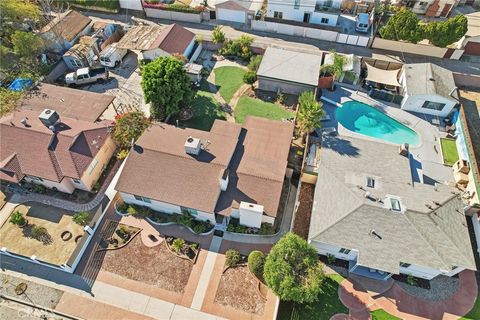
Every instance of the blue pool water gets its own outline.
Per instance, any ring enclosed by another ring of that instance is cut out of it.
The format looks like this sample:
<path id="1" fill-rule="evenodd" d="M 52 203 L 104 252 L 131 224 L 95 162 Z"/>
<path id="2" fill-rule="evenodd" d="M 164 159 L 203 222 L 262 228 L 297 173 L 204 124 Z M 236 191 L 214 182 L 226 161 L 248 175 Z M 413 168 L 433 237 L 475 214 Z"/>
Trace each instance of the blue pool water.
<path id="1" fill-rule="evenodd" d="M 416 132 L 390 117 L 368 105 L 357 101 L 348 101 L 336 110 L 336 115 L 337 121 L 347 129 L 356 133 L 387 141 L 396 144 L 408 143 L 409 145 L 414 146 L 418 145 L 420 140 Z"/>

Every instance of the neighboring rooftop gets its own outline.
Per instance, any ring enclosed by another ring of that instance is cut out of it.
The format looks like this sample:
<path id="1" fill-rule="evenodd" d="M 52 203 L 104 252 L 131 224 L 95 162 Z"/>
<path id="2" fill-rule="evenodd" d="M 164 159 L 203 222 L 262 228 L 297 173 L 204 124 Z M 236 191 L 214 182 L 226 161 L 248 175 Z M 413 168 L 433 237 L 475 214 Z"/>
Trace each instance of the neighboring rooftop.
<path id="1" fill-rule="evenodd" d="M 69 10 L 64 13 L 60 14 L 42 28 L 40 32 L 45 33 L 50 32 L 54 32 L 55 34 L 60 36 L 67 41 L 71 41 L 90 24 L 92 20 L 76 11 L 72 10 Z"/>
<path id="2" fill-rule="evenodd" d="M 265 213 L 272 216 L 276 215 L 287 163 L 287 159 L 293 127 L 292 123 L 285 123 L 257 118 L 248 117 L 243 129 L 240 125 L 218 120 L 215 121 L 210 132 L 192 129 L 183 129 L 168 125 L 153 125 L 140 137 L 129 156 L 116 186 L 117 191 L 143 196 L 160 201 L 211 213 L 216 212 L 229 216 L 231 207 L 240 201 L 263 204 L 265 208 Z M 203 146 L 198 156 L 186 152 L 185 143 L 188 137 L 200 140 Z M 219 180 L 228 170 L 229 181 L 227 191 L 221 193 Z"/>
<path id="3" fill-rule="evenodd" d="M 137 50 L 144 51 L 159 48 L 171 54 L 176 53 L 183 53 L 195 36 L 192 32 L 177 24 L 173 24 L 165 27 L 157 26 L 138 26 L 128 31 L 122 39 L 118 42 L 117 47 L 132 50 Z"/>
<path id="4" fill-rule="evenodd" d="M 46 109 L 54 109 L 63 117 L 81 120 L 91 122 L 97 121 L 103 113 L 113 101 L 115 97 L 110 95 L 95 93 L 87 91 L 52 85 L 51 84 L 41 83 L 35 88 L 29 91 L 19 104 L 20 108 L 26 110 L 32 110 L 39 113 Z"/>
<path id="5" fill-rule="evenodd" d="M 475 270 L 475 263 L 465 216 L 463 210 L 464 205 L 456 189 L 443 184 L 429 185 L 415 182 L 412 177 L 409 158 L 400 155 L 397 146 L 370 141 L 365 139 L 342 136 L 323 136 L 322 153 L 316 188 L 309 235 L 309 239 L 353 249 L 358 251 L 358 261 L 360 265 L 398 274 L 400 262 L 449 271 L 458 266 Z M 381 237 L 374 236 L 373 231 Z"/>
<path id="6" fill-rule="evenodd" d="M 60 114 L 60 120 L 55 126 L 55 133 L 41 122 L 39 118 L 40 112 L 23 110 L 18 110 L 0 119 L 0 130 L 1 134 L 0 141 L 0 178 L 8 181 L 19 182 L 26 175 L 38 177 L 59 182 L 65 177 L 80 178 L 109 136 L 109 129 L 105 124 L 88 122 L 64 117 Z"/>
<path id="7" fill-rule="evenodd" d="M 96 38 L 88 36 L 84 36 L 80 37 L 79 42 L 70 48 L 64 55 L 67 56 L 73 56 L 81 58 L 86 57 L 87 57 L 93 45 L 97 40 Z"/>
<path id="8" fill-rule="evenodd" d="M 451 71 L 437 65 L 430 63 L 417 63 L 413 64 L 404 64 L 405 79 L 408 95 L 425 94 L 429 95 L 433 94 L 437 94 L 443 97 L 456 101 L 458 101 L 458 95 L 455 82 Z"/>
<path id="9" fill-rule="evenodd" d="M 209 0 L 209 6 L 219 7 L 226 8 L 224 9 L 239 10 L 256 11 L 261 9 L 262 7 L 262 3 L 261 1 L 253 0 L 214 0 L 212 4 Z"/>
<path id="10" fill-rule="evenodd" d="M 269 47 L 266 50 L 257 74 L 259 76 L 302 84 L 317 86 L 318 82 L 322 58 L 321 54 L 317 55 L 304 53 Z"/>

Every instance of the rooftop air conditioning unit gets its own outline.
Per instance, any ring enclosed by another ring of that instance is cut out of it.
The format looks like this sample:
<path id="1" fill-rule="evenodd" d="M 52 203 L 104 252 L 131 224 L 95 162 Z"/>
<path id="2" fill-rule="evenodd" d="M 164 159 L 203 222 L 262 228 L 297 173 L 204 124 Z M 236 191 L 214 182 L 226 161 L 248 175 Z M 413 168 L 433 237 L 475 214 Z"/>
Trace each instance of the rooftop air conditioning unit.
<path id="1" fill-rule="evenodd" d="M 200 139 L 189 136 L 186 140 L 185 145 L 184 143 L 185 152 L 188 154 L 195 155 L 199 155 L 202 145 Z"/>
<path id="2" fill-rule="evenodd" d="M 48 128 L 54 127 L 56 123 L 60 120 L 60 116 L 59 115 L 55 110 L 50 109 L 46 109 L 42 111 L 42 112 L 39 116 L 39 120 Z"/>

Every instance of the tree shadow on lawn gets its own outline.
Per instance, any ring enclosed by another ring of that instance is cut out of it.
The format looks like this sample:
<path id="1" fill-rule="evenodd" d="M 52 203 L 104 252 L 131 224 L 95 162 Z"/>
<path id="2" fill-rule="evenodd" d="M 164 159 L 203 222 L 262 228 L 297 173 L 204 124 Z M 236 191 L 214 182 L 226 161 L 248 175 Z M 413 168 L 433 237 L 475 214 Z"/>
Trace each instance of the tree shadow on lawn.
<path id="1" fill-rule="evenodd" d="M 349 310 L 343 304 L 339 299 L 338 292 L 339 283 L 330 277 L 325 277 L 325 278 L 322 284 L 322 292 L 320 293 L 317 301 L 309 304 L 300 304 L 281 301 L 278 320 L 329 320 L 334 315 L 338 313 L 343 313 L 348 314 Z"/>
<path id="2" fill-rule="evenodd" d="M 208 92 L 201 92 L 199 91 L 192 104 L 191 108 L 194 116 L 190 119 L 185 121 L 182 121 L 177 118 L 174 120 L 177 121 L 178 119 L 179 124 L 183 126 L 202 130 L 209 131 L 214 123 L 215 119 L 226 120 L 226 115 L 219 104 L 215 100 L 212 93 Z"/>

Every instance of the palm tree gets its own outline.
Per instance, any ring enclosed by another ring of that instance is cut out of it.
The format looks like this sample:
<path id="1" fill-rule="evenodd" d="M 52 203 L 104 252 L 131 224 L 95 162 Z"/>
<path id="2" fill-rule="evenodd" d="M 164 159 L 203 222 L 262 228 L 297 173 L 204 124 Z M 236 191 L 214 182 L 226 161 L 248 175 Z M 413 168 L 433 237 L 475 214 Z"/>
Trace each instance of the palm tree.
<path id="1" fill-rule="evenodd" d="M 321 127 L 321 118 L 326 114 L 322 107 L 322 104 L 315 99 L 314 93 L 310 91 L 306 91 L 301 94 L 299 98 L 299 110 L 297 116 L 297 122 L 303 134 L 309 134 L 317 128 Z"/>

